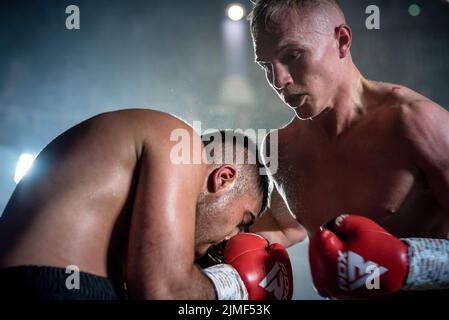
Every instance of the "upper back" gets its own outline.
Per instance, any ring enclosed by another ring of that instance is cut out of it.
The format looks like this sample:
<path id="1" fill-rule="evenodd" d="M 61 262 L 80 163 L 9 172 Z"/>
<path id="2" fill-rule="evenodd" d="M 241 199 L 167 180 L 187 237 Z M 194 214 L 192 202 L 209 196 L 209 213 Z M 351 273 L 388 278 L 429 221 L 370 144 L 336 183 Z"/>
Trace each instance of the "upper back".
<path id="1" fill-rule="evenodd" d="M 36 159 L 31 170 L 17 186 L 7 205 L 0 221 L 0 252 L 12 243 L 17 248 L 32 248 L 42 256 L 43 247 L 53 244 L 51 256 L 65 255 L 69 253 L 73 256 L 86 256 L 84 250 L 95 248 L 96 252 L 106 252 L 118 219 L 123 216 L 123 222 L 129 219 L 128 212 L 131 208 L 138 177 L 139 164 L 146 149 L 152 152 L 164 148 L 164 141 L 170 138 L 170 131 L 176 128 L 185 128 L 189 130 L 189 126 L 177 118 L 158 111 L 139 109 L 130 109 L 101 114 L 76 125 L 60 135 L 45 147 Z M 28 257 L 28 261 L 35 261 Z M 95 267 L 90 270 L 99 270 Z"/>

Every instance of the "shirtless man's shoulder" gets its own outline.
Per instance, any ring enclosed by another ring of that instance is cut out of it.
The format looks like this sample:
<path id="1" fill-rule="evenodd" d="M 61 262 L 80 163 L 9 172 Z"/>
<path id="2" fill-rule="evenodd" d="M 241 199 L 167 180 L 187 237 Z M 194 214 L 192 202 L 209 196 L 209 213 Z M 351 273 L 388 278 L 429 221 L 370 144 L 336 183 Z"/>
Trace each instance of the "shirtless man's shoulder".
<path id="1" fill-rule="evenodd" d="M 396 120 L 403 120 L 403 121 L 421 116 L 434 112 L 444 112 L 445 110 L 435 102 L 415 91 L 407 87 L 400 85 L 388 83 L 378 83 L 376 91 L 385 97 L 385 103 L 381 104 L 381 108 L 384 113 L 389 113 L 397 116 Z"/>
<path id="2" fill-rule="evenodd" d="M 410 147 L 409 151 L 418 158 L 427 156 L 436 159 L 439 157 L 446 157 L 446 154 L 449 149 L 449 112 L 438 104 L 424 96 L 404 86 L 389 84 L 383 84 L 391 89 L 391 93 L 386 104 L 382 110 L 382 114 L 385 115 L 385 119 L 391 119 L 395 132 L 405 145 Z M 442 144 L 439 149 L 437 144 Z"/>
<path id="3" fill-rule="evenodd" d="M 146 151 L 164 149 L 172 145 L 170 142 L 174 130 L 182 130 L 188 133 L 192 139 L 200 139 L 193 128 L 180 118 L 165 112 L 150 109 L 136 108 L 132 108 L 102 113 L 84 121 L 68 131 L 72 131 L 77 127 L 82 127 L 82 134 L 100 139 L 107 145 L 110 152 L 116 152 L 120 155 L 124 155 L 124 160 L 136 161 L 142 156 L 142 152 Z M 68 134 L 75 139 L 79 138 L 77 134 Z"/>
<path id="4" fill-rule="evenodd" d="M 170 133 L 176 129 L 183 129 L 191 134 L 193 129 L 180 119 L 162 112 L 144 109 L 128 109 L 103 113 L 86 120 L 68 130 L 57 137 L 40 153 L 29 175 L 18 185 L 3 214 L 1 227 L 9 231 L 0 235 L 0 242 L 6 245 L 14 238 L 14 247 L 0 257 L 0 267 L 25 264 L 64 266 L 72 263 L 87 271 L 102 275 L 107 275 L 105 262 L 111 246 L 110 239 L 115 239 L 113 243 L 120 243 L 119 238 L 126 237 L 127 223 L 122 223 L 120 228 L 114 228 L 117 219 L 128 220 L 138 181 L 159 179 L 172 181 L 182 172 L 183 166 L 171 166 L 169 156 L 171 147 L 175 142 L 170 142 Z M 23 219 L 34 216 L 33 227 L 21 230 Z M 53 247 L 53 252 L 46 252 L 45 247 L 56 241 L 58 245 Z M 84 239 L 90 239 L 89 246 L 83 244 Z M 148 167 L 146 171 L 140 170 L 144 165 Z M 101 256 L 105 259 L 89 259 Z M 192 133 L 191 137 L 200 138 Z M 115 252 L 121 251 L 114 247 Z"/>
<path id="5" fill-rule="evenodd" d="M 193 130 L 188 124 L 181 119 L 173 115 L 163 112 L 150 109 L 134 108 L 132 109 L 126 109 L 102 113 L 91 118 L 82 123 L 90 123 L 94 126 L 104 126 L 113 127 L 118 132 L 117 130 L 125 131 L 142 132 L 144 136 L 148 136 L 151 133 L 163 136 L 167 131 L 179 128 L 185 129 L 190 131 Z"/>

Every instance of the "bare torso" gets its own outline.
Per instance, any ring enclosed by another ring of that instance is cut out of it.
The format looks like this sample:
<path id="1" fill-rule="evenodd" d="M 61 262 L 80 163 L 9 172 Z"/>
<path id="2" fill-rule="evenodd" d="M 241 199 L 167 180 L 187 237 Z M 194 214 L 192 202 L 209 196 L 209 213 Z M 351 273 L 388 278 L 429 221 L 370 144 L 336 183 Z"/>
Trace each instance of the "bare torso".
<path id="1" fill-rule="evenodd" d="M 404 87 L 390 90 L 392 86 L 381 84 L 379 89 L 385 97 L 379 106 L 369 111 L 352 127 L 341 135 L 337 141 L 330 142 L 324 135 L 317 134 L 312 130 L 308 121 L 295 120 L 279 132 L 279 169 L 274 178 L 284 191 L 288 204 L 300 223 L 313 233 L 324 223 L 338 215 L 346 213 L 363 215 L 372 218 L 397 237 L 414 237 L 447 238 L 449 229 L 449 217 L 435 199 L 422 172 L 418 169 L 408 153 L 404 140 L 398 136 L 398 114 L 406 101 L 425 98 Z"/>
<path id="2" fill-rule="evenodd" d="M 80 270 L 103 276 L 120 275 L 127 244 L 130 217 L 142 147 L 143 136 L 152 137 L 151 130 L 158 129 L 145 126 L 140 119 L 161 117 L 161 113 L 147 110 L 125 110 L 118 112 L 103 114 L 80 124 L 60 136 L 44 149 L 37 159 L 30 174 L 18 185 L 0 220 L 0 268 L 18 265 L 41 265 L 61 267 L 76 265 Z"/>

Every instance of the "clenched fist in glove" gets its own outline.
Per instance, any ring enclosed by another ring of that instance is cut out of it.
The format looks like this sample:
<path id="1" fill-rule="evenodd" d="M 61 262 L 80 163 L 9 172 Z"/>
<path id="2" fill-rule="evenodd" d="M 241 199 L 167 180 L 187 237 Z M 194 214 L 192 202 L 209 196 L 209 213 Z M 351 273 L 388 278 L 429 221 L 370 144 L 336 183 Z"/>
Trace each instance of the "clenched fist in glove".
<path id="1" fill-rule="evenodd" d="M 280 300 L 291 299 L 293 292 L 293 280 L 291 264 L 286 249 L 277 243 L 270 245 L 267 240 L 257 234 L 241 233 L 231 238 L 226 245 L 224 252 L 224 256 L 225 264 L 221 264 L 210 267 L 203 270 L 213 283 L 217 294 L 217 298 L 221 300 L 230 299 L 269 300 L 275 299 Z"/>
<path id="2" fill-rule="evenodd" d="M 414 238 L 398 239 L 370 219 L 355 215 L 342 215 L 315 234 L 310 241 L 309 256 L 313 282 L 319 294 L 325 297 L 344 298 L 372 298 L 402 290 L 440 289 L 449 287 L 449 241 L 441 239 L 422 239 Z"/>

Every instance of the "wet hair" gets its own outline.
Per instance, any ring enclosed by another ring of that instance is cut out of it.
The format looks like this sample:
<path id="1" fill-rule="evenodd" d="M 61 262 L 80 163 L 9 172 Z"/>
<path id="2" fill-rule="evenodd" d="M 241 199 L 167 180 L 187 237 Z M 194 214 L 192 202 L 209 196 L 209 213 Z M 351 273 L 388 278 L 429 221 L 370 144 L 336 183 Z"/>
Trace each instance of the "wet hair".
<path id="1" fill-rule="evenodd" d="M 286 10 L 294 10 L 299 11 L 306 8 L 315 8 L 321 5 L 330 5 L 339 11 L 344 18 L 344 15 L 342 11 L 338 0 L 255 0 L 252 1 L 254 5 L 253 9 L 247 18 L 250 22 L 251 32 L 254 38 L 255 38 L 260 31 L 270 31 L 272 27 L 278 23 L 281 16 Z"/>
<path id="2" fill-rule="evenodd" d="M 242 193 L 250 191 L 252 186 L 256 186 L 256 190 L 263 195 L 262 205 L 260 213 L 264 212 L 268 207 L 271 193 L 273 188 L 273 184 L 266 172 L 267 171 L 264 165 L 259 159 L 259 149 L 256 144 L 249 136 L 234 130 L 218 130 L 201 136 L 208 158 L 214 158 L 218 155 L 214 154 L 217 145 L 221 146 L 222 153 L 220 157 L 221 161 L 213 161 L 214 165 L 218 165 L 231 162 L 237 166 L 238 170 L 236 185 L 236 192 Z M 238 162 L 239 159 L 243 159 L 243 163 Z M 218 137 L 219 141 L 214 141 Z"/>

